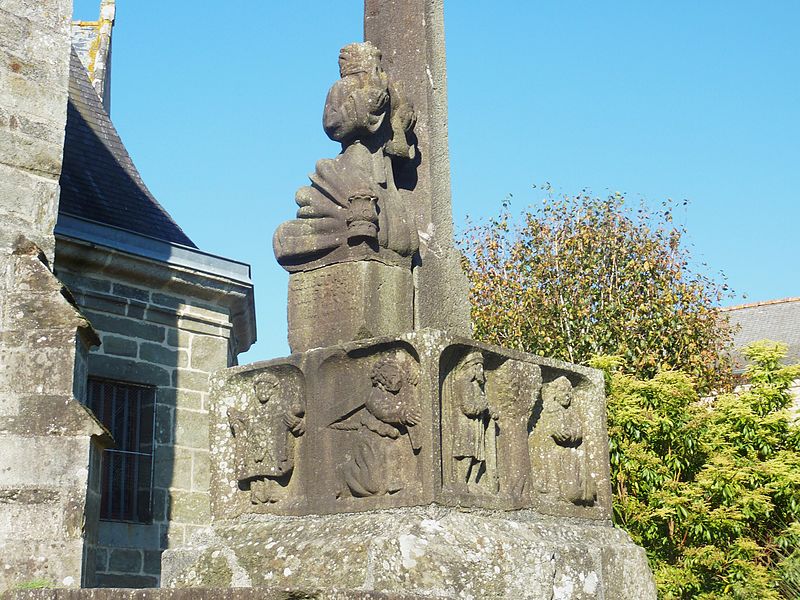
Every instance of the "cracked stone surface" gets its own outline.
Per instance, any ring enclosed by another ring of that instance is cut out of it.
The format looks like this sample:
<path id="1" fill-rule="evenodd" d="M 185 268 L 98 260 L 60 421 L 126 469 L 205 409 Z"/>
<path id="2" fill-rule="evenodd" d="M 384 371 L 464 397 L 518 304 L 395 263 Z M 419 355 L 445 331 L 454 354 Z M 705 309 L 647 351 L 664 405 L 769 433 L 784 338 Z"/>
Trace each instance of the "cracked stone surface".
<path id="1" fill-rule="evenodd" d="M 463 599 L 512 598 L 538 600 L 655 598 L 655 587 L 643 549 L 636 546 L 625 533 L 606 524 L 577 519 L 542 518 L 526 511 L 497 512 L 485 511 L 466 511 L 433 506 L 355 514 L 297 517 L 255 516 L 198 533 L 184 549 L 167 552 L 162 569 L 165 587 L 273 587 L 297 589 L 312 587 L 320 580 L 334 588 L 374 590 L 380 592 Z"/>

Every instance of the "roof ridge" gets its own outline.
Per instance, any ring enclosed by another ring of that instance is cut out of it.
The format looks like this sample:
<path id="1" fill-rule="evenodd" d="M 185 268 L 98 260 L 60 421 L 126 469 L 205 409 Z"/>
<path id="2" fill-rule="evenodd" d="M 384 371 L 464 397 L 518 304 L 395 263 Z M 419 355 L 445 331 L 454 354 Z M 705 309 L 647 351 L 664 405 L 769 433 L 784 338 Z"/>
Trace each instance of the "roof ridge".
<path id="1" fill-rule="evenodd" d="M 762 306 L 776 305 L 778 304 L 796 302 L 800 302 L 800 297 L 788 297 L 788 298 L 760 301 L 733 306 L 720 308 L 721 311 L 727 312 L 744 309 L 755 308 Z"/>

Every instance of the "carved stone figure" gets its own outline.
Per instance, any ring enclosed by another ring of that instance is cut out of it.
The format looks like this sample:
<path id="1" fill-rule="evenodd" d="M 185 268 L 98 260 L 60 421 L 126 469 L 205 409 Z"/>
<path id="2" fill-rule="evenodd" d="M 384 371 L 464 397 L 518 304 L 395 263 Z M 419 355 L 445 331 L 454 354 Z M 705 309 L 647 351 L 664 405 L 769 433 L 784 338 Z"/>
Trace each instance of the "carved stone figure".
<path id="1" fill-rule="evenodd" d="M 530 499 L 532 469 L 529 450 L 529 430 L 535 404 L 538 399 L 542 382 L 541 369 L 535 364 L 514 360 L 508 360 L 493 371 L 491 379 L 487 384 L 487 391 L 490 413 L 496 417 L 498 436 L 497 440 L 499 492 L 504 496 L 512 499 L 520 506 Z"/>
<path id="2" fill-rule="evenodd" d="M 452 375 L 451 419 L 452 433 L 452 482 L 455 489 L 460 492 L 497 491 L 498 487 L 496 467 L 495 423 L 490 411 L 485 389 L 484 356 L 478 351 L 471 351 L 459 362 Z"/>
<path id="3" fill-rule="evenodd" d="M 414 365 L 403 353 L 393 353 L 380 358 L 375 364 L 371 374 L 372 386 L 368 396 L 358 409 L 331 426 L 335 429 L 357 431 L 359 435 L 354 445 L 351 458 L 340 467 L 341 476 L 346 488 L 339 491 L 339 497 L 347 493 L 356 497 L 372 496 L 397 493 L 407 485 L 402 476 L 402 449 L 399 444 L 409 444 L 413 453 L 417 454 L 422 446 L 415 426 L 419 423 L 421 412 L 415 391 L 418 375 Z M 408 438 L 408 442 L 403 442 L 404 437 Z"/>
<path id="4" fill-rule="evenodd" d="M 227 411 L 229 425 L 235 440 L 236 474 L 240 489 L 250 490 L 252 504 L 274 503 L 281 499 L 294 469 L 295 438 L 305 434 L 305 408 L 300 399 L 283 397 L 280 380 L 274 373 L 267 372 L 258 375 L 253 382 L 253 399 L 247 399 L 248 405 L 246 411 L 233 407 Z"/>
<path id="5" fill-rule="evenodd" d="M 574 393 L 572 385 L 566 377 L 562 376 L 542 386 L 542 411 L 535 428 L 536 433 L 533 453 L 535 470 L 540 492 L 577 505 L 592 505 L 596 498 L 596 487 L 590 475 L 583 442 L 583 430 L 580 414 L 572 404 Z"/>
<path id="6" fill-rule="evenodd" d="M 289 271 L 297 271 L 349 260 L 366 259 L 380 260 L 389 264 L 408 264 L 419 243 L 413 212 L 397 189 L 394 172 L 399 165 L 414 158 L 415 150 L 408 137 L 415 123 L 415 113 L 399 84 L 390 80 L 381 67 L 381 52 L 368 42 L 349 44 L 340 50 L 339 61 L 341 79 L 332 86 L 327 96 L 323 118 L 324 131 L 332 139 L 342 143 L 342 153 L 335 158 L 319 160 L 311 177 L 311 185 L 298 189 L 295 199 L 299 207 L 296 220 L 283 223 L 275 232 L 273 245 L 277 261 Z"/>

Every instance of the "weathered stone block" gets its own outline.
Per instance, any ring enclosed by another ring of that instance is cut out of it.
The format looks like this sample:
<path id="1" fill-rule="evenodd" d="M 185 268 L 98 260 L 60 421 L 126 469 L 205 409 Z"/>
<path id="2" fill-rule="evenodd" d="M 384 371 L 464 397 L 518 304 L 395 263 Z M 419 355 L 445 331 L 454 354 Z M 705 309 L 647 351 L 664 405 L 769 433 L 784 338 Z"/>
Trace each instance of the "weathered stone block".
<path id="1" fill-rule="evenodd" d="M 173 296 L 158 292 L 153 292 L 151 295 L 151 302 L 155 304 L 170 308 L 177 309 L 186 303 L 186 299 Z"/>
<path id="2" fill-rule="evenodd" d="M 200 411 L 201 410 L 206 410 L 203 405 L 203 397 L 204 393 L 199 391 L 171 388 L 162 388 L 159 392 L 159 403 L 174 407 Z"/>
<path id="3" fill-rule="evenodd" d="M 210 452 L 198 450 L 193 452 L 192 475 L 192 489 L 195 491 L 207 492 L 210 486 L 210 475 L 211 469 Z"/>
<path id="4" fill-rule="evenodd" d="M 84 487 L 88 480 L 88 471 L 90 440 L 88 436 L 84 439 L 76 439 L 72 437 L 47 436 L 35 437 L 21 437 L 7 434 L 0 437 L 0 454 L 3 458 L 0 468 L 0 488 L 28 486 L 33 487 L 41 485 L 70 487 L 75 486 Z M 31 456 L 47 457 L 47 461 L 41 461 L 36 469 L 18 469 L 15 465 L 27 465 Z"/>
<path id="5" fill-rule="evenodd" d="M 150 290 L 139 288 L 119 283 L 114 283 L 112 290 L 115 295 L 125 298 L 132 298 L 146 303 L 150 301 Z"/>
<path id="6" fill-rule="evenodd" d="M 71 289 L 74 293 L 78 290 L 94 291 L 103 293 L 111 291 L 111 281 L 98 279 L 70 272 L 58 271 L 57 275 L 67 287 Z"/>
<path id="7" fill-rule="evenodd" d="M 169 519 L 171 522 L 203 525 L 210 521 L 209 494 L 177 491 L 170 491 L 169 514 Z"/>
<path id="8" fill-rule="evenodd" d="M 189 348 L 191 343 L 191 339 L 194 335 L 189 332 L 183 331 L 174 327 L 170 327 L 167 332 L 167 345 L 174 347 Z"/>
<path id="9" fill-rule="evenodd" d="M 164 522 L 167 520 L 168 508 L 168 490 L 155 487 L 152 491 L 152 503 L 151 508 L 152 518 L 154 523 Z"/>
<path id="10" fill-rule="evenodd" d="M 173 372 L 172 379 L 172 385 L 177 388 L 204 392 L 208 390 L 209 372 L 196 371 L 185 369 L 177 369 Z"/>
<path id="11" fill-rule="evenodd" d="M 108 550 L 103 548 L 95 549 L 95 572 L 101 573 L 107 571 L 108 565 Z"/>
<path id="12" fill-rule="evenodd" d="M 193 337 L 191 348 L 191 368 L 211 372 L 227 367 L 228 349 L 228 339 L 210 336 L 198 336 Z"/>
<path id="13" fill-rule="evenodd" d="M 146 361 L 170 367 L 177 367 L 184 366 L 179 363 L 186 361 L 186 353 L 184 352 L 182 357 L 178 351 L 160 344 L 156 344 L 147 342 L 143 342 L 139 349 L 139 358 Z"/>
<path id="14" fill-rule="evenodd" d="M 3 0 L 3 10 L 7 12 L 7 18 L 22 18 L 29 19 L 43 28 L 51 29 L 56 33 L 60 31 L 62 36 L 66 34 L 68 24 L 72 11 L 72 0 L 49 0 L 45 2 L 32 2 L 28 0 Z"/>
<path id="15" fill-rule="evenodd" d="M 192 489 L 192 451 L 176 447 L 171 448 L 159 446 L 155 456 L 153 468 L 153 486 L 161 488 L 176 488 L 189 491 Z"/>
<path id="16" fill-rule="evenodd" d="M 105 354 L 129 357 L 137 357 L 138 343 L 135 339 L 126 338 L 115 336 L 103 336 L 102 350 Z"/>
<path id="17" fill-rule="evenodd" d="M 177 446 L 202 449 L 207 449 L 209 441 L 209 425 L 208 414 L 204 412 L 198 412 L 177 408 L 174 413 L 175 417 L 174 425 L 175 429 L 174 442 Z"/>
<path id="18" fill-rule="evenodd" d="M 161 570 L 161 559 L 162 551 L 158 550 L 148 550 L 143 552 L 143 563 L 142 572 L 148 575 L 160 576 Z"/>
<path id="19" fill-rule="evenodd" d="M 100 331 L 120 334 L 126 336 L 138 338 L 142 338 L 149 341 L 158 342 L 163 342 L 165 338 L 165 329 L 163 326 L 134 319 L 118 316 L 114 316 L 89 310 L 87 310 L 86 315 L 90 322 Z"/>
<path id="20" fill-rule="evenodd" d="M 147 307 L 146 303 L 130 300 L 127 308 L 126 315 L 131 318 L 136 319 L 143 320 L 145 315 L 145 311 Z"/>
<path id="21" fill-rule="evenodd" d="M 495 598 L 541 600 L 563 599 L 622 600 L 656 598 L 655 588 L 644 551 L 636 547 L 625 533 L 606 524 L 577 519 L 544 518 L 525 511 L 492 514 L 437 507 L 386 510 L 369 513 L 303 517 L 292 519 L 273 517 L 245 523 L 219 523 L 212 532 L 195 534 L 186 548 L 164 552 L 161 583 L 165 587 L 257 587 L 270 584 L 294 590 L 323 582 L 332 588 L 367 589 L 387 593 L 405 593 L 455 598 Z M 613 575 L 608 566 L 615 565 Z"/>
<path id="22" fill-rule="evenodd" d="M 156 550 L 160 548 L 159 543 L 159 524 L 128 523 L 124 522 L 100 521 L 98 540 L 99 546 L 109 549 L 118 548 L 127 548 Z"/>
<path id="23" fill-rule="evenodd" d="M 361 261 L 337 264 L 305 272 L 290 274 L 288 310 L 289 345 L 292 353 L 363 339 L 389 335 L 398 335 L 413 330 L 413 283 L 410 269 L 388 265 L 375 261 Z"/>
<path id="24" fill-rule="evenodd" d="M 174 420 L 174 408 L 160 403 L 156 405 L 156 418 L 155 433 L 154 437 L 157 444 L 172 445 L 174 436 L 173 433 L 175 425 Z"/>

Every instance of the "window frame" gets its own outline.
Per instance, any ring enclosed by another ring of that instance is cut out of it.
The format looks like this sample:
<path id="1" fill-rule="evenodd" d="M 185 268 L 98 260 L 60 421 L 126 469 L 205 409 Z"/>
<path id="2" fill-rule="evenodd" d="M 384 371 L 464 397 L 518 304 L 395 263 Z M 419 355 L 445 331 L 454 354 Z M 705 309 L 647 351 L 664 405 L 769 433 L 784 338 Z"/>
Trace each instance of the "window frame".
<path id="1" fill-rule="evenodd" d="M 115 422 L 106 424 L 101 417 L 107 411 L 98 411 L 100 402 L 113 405 L 108 411 L 120 410 L 113 404 L 121 401 L 115 398 L 110 401 L 106 398 L 108 388 L 116 394 L 123 388 L 127 394 L 135 390 L 138 394 L 137 398 L 140 414 L 145 406 L 151 405 L 151 415 L 140 415 L 134 428 L 128 398 L 123 399 L 125 420 L 129 431 L 135 429 L 136 448 L 149 444 L 150 452 L 135 450 L 111 448 L 104 449 L 101 463 L 100 484 L 100 521 L 109 522 L 148 525 L 153 523 L 153 509 L 156 439 L 156 422 L 157 386 L 99 376 L 90 375 L 87 379 L 86 404 L 111 432 L 116 444 L 120 444 L 115 435 Z M 123 497 L 133 500 L 133 509 L 115 511 L 121 515 L 115 516 L 113 503 L 109 503 L 109 497 L 114 495 L 115 483 L 111 459 L 114 455 L 129 457 L 149 458 L 148 482 L 145 506 L 141 506 L 138 495 L 143 488 L 141 471 L 137 473 Z M 149 424 L 150 435 L 148 440 L 141 440 L 141 432 L 143 424 Z M 94 383 L 101 386 L 102 400 L 95 398 Z"/>

